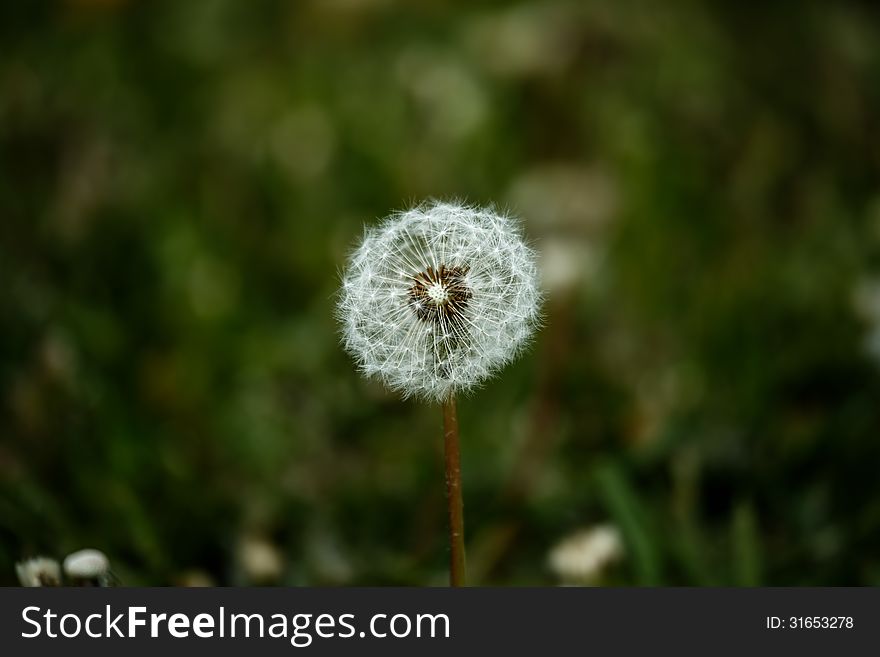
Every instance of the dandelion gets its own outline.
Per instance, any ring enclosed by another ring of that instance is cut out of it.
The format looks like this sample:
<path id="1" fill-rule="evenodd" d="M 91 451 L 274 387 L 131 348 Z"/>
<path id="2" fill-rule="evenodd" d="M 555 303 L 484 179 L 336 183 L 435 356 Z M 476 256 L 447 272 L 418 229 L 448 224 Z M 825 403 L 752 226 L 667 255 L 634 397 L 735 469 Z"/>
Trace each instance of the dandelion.
<path id="1" fill-rule="evenodd" d="M 344 274 L 338 309 L 343 344 L 366 376 L 376 378 L 405 397 L 416 397 L 443 404 L 447 489 L 449 501 L 452 585 L 464 584 L 464 558 L 459 446 L 455 396 L 479 385 L 518 355 L 534 332 L 539 320 L 540 293 L 534 253 L 524 242 L 514 219 L 492 210 L 435 201 L 389 217 L 378 228 L 368 229 L 360 247 L 356 249 Z"/>
<path id="2" fill-rule="evenodd" d="M 284 569 L 284 560 L 280 550 L 274 543 L 262 536 L 255 534 L 246 534 L 239 540 L 237 548 L 237 560 L 244 576 L 249 582 L 263 585 L 275 583 L 280 580 Z"/>
<path id="3" fill-rule="evenodd" d="M 104 587 L 109 586 L 115 581 L 111 571 L 109 559 L 103 552 L 95 549 L 83 549 L 70 554 L 63 560 L 63 571 L 72 586 L 91 586 Z"/>
<path id="4" fill-rule="evenodd" d="M 53 559 L 42 557 L 35 557 L 16 564 L 16 573 L 21 585 L 25 587 L 36 587 L 61 586 L 61 570 L 58 562 Z"/>
<path id="5" fill-rule="evenodd" d="M 594 527 L 578 531 L 565 538 L 552 549 L 548 558 L 549 566 L 560 578 L 563 582 L 570 583 L 588 584 L 596 581 L 610 564 L 623 556 L 623 541 L 617 528 L 612 525 L 599 525 Z"/>
<path id="6" fill-rule="evenodd" d="M 416 396 L 442 403 L 456 393 L 469 390 L 513 359 L 535 330 L 540 299 L 534 253 L 522 240 L 514 220 L 492 211 L 436 202 L 391 217 L 377 228 L 368 230 L 361 246 L 354 253 L 343 280 L 339 311 L 345 348 L 353 355 L 365 375 L 381 379 L 386 385 L 407 397 Z"/>

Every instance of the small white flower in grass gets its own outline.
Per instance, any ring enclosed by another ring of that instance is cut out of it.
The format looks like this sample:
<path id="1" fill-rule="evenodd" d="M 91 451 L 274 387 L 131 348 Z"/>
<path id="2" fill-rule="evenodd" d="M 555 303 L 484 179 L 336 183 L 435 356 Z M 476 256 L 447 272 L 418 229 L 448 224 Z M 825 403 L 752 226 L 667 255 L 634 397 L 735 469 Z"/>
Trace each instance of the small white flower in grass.
<path id="1" fill-rule="evenodd" d="M 344 347 L 356 359 L 363 374 L 381 379 L 387 386 L 403 394 L 441 402 L 475 386 L 515 358 L 539 324 L 540 293 L 534 252 L 523 241 L 516 220 L 492 210 L 435 201 L 389 217 L 380 226 L 367 230 L 363 242 L 353 254 L 343 278 L 338 310 Z"/>
<path id="2" fill-rule="evenodd" d="M 36 587 L 61 586 L 61 570 L 58 562 L 53 559 L 42 557 L 35 557 L 16 564 L 16 574 L 22 586 L 27 587 Z"/>
<path id="3" fill-rule="evenodd" d="M 284 569 L 284 561 L 282 553 L 274 543 L 262 536 L 248 534 L 239 541 L 237 555 L 240 566 L 244 575 L 249 583 L 262 584 L 276 583 L 282 576 Z"/>
<path id="4" fill-rule="evenodd" d="M 623 541 L 617 528 L 612 525 L 600 525 L 579 531 L 565 538 L 552 549 L 548 558 L 549 567 L 565 584 L 594 584 L 611 563 L 621 558 L 623 554 Z"/>
<path id="5" fill-rule="evenodd" d="M 109 559 L 103 552 L 95 549 L 83 549 L 70 554 L 63 560 L 63 570 L 69 581 L 74 585 L 107 586 L 112 582 L 112 576 Z"/>

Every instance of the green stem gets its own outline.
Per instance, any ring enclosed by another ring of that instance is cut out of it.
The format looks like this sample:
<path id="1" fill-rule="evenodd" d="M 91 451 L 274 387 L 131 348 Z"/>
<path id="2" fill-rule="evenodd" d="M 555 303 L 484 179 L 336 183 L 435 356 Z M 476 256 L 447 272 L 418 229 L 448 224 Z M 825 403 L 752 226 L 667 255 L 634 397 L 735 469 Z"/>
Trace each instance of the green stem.
<path id="1" fill-rule="evenodd" d="M 463 503 L 461 485 L 459 433 L 455 399 L 451 397 L 443 404 L 445 461 L 445 473 L 449 520 L 450 560 L 450 585 L 454 587 L 466 586 L 466 567 L 464 537 Z"/>

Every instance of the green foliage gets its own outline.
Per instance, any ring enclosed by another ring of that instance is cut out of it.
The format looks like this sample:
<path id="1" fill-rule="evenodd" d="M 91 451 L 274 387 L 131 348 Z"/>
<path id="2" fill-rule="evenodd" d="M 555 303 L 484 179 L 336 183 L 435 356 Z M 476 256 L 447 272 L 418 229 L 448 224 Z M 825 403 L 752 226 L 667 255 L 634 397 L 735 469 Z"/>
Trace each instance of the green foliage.
<path id="1" fill-rule="evenodd" d="M 880 304 L 853 301 L 880 266 L 877 118 L 880 107 L 880 20 L 870 3 L 601 2 L 413 3 L 373 0 L 135 2 L 127 0 L 6 3 L 0 11 L 0 541 L 0 583 L 14 583 L 14 561 L 37 553 L 56 557 L 85 546 L 106 551 L 123 581 L 132 584 L 281 582 L 287 584 L 428 584 L 445 582 L 445 529 L 439 408 L 399 400 L 358 375 L 339 347 L 332 314 L 339 270 L 365 224 L 423 197 L 455 197 L 512 207 L 542 254 L 547 286 L 546 325 L 529 354 L 460 406 L 466 517 L 472 574 L 481 584 L 554 584 L 546 554 L 561 538 L 583 527 L 612 522 L 622 533 L 626 553 L 599 581 L 612 585 L 880 585 L 879 366 L 867 350 Z M 281 572 L 255 573 L 275 556 Z"/>

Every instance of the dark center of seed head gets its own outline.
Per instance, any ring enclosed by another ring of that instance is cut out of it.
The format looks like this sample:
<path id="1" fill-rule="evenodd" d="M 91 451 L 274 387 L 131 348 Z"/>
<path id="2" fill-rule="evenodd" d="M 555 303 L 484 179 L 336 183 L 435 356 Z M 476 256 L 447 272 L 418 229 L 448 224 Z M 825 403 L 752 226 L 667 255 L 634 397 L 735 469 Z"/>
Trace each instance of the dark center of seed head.
<path id="1" fill-rule="evenodd" d="M 430 267 L 412 277 L 413 282 L 409 290 L 411 305 L 417 317 L 423 321 L 429 321 L 439 324 L 444 322 L 456 322 L 472 297 L 472 292 L 464 280 L 470 268 L 466 266 L 447 267 L 443 264 L 437 269 Z"/>

